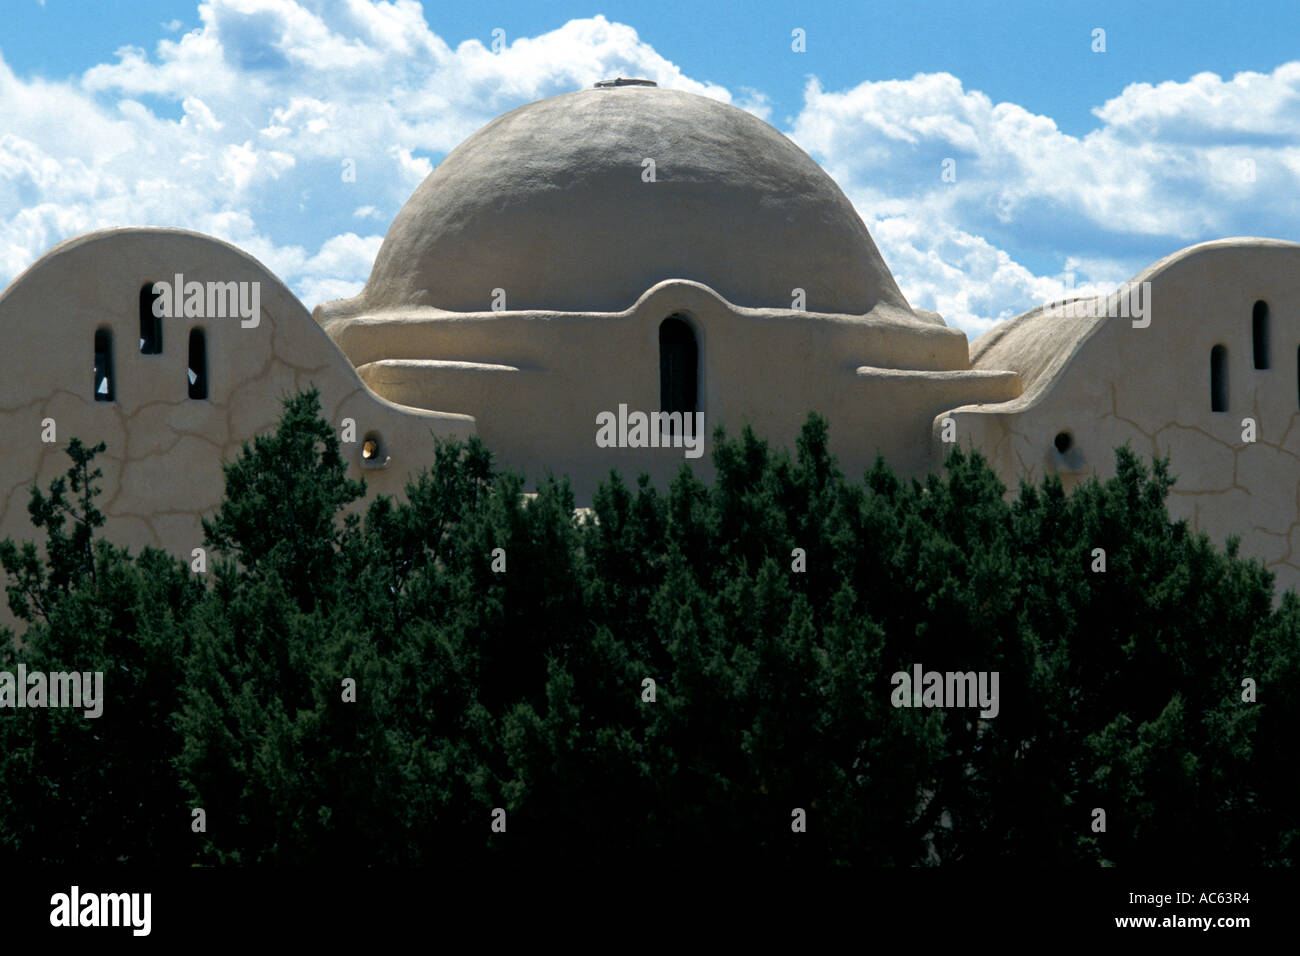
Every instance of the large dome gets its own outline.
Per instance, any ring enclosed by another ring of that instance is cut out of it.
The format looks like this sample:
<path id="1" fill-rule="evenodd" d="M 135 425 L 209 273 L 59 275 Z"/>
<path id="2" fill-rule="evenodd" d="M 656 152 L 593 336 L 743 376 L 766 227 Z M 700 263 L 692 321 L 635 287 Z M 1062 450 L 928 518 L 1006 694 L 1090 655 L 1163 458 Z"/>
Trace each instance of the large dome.
<path id="1" fill-rule="evenodd" d="M 667 278 L 703 282 L 737 306 L 791 308 L 792 288 L 804 288 L 808 311 L 863 314 L 880 304 L 909 309 L 858 214 L 832 179 L 792 141 L 749 113 L 705 97 L 646 86 L 594 88 L 534 102 L 499 117 L 460 145 L 425 179 L 393 221 L 361 296 L 324 307 L 330 317 L 420 306 L 456 311 L 490 311 L 494 289 L 504 289 L 506 309 L 593 312 L 626 310 L 649 288 Z M 646 182 L 646 159 L 653 159 L 655 182 Z"/>

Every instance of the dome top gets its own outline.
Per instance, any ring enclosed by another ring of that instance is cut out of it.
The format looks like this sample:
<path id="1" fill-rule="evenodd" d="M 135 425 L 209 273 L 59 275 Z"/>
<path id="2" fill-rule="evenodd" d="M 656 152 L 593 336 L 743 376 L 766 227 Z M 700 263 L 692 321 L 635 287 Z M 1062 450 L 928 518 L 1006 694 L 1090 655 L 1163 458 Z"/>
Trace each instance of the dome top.
<path id="1" fill-rule="evenodd" d="M 703 282 L 736 306 L 791 308 L 794 288 L 804 289 L 806 310 L 863 315 L 881 303 L 911 312 L 859 216 L 833 180 L 793 142 L 753 115 L 710 98 L 636 83 L 615 83 L 526 104 L 494 120 L 449 154 L 416 190 L 392 224 L 361 295 L 321 308 L 331 318 L 414 306 L 475 313 L 492 309 L 495 288 L 504 290 L 507 310 L 624 311 L 651 287 L 667 278 Z"/>
<path id="2" fill-rule="evenodd" d="M 617 87 L 629 85 L 637 85 L 653 87 L 657 87 L 657 83 L 648 79 L 619 77 L 611 80 L 600 81 L 594 84 L 594 88 Z"/>

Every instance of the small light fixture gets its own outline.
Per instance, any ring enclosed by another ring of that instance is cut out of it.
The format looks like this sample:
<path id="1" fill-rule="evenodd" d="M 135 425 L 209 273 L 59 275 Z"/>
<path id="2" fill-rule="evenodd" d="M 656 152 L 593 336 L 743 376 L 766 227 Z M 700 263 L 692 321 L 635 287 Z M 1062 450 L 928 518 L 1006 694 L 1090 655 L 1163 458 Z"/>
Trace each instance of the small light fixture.
<path id="1" fill-rule="evenodd" d="M 382 469 L 388 467 L 390 460 L 381 437 L 377 432 L 370 432 L 364 437 L 361 448 L 361 467 L 368 469 Z"/>

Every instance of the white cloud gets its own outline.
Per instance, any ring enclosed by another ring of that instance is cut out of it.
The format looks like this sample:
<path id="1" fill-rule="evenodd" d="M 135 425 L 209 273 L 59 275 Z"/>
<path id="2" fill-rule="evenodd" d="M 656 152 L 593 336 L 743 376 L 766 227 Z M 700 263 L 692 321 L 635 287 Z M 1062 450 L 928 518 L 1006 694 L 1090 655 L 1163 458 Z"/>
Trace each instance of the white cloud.
<path id="1" fill-rule="evenodd" d="M 491 31 L 453 47 L 431 30 L 420 3 L 370 0 L 206 0 L 196 6 L 200 27 L 182 33 L 179 19 L 165 24 L 149 49 L 127 47 L 70 83 L 18 77 L 0 60 L 0 284 L 59 241 L 92 228 L 165 224 L 210 233 L 247 249 L 280 275 L 308 304 L 358 291 L 382 239 L 351 231 L 382 230 L 439 158 L 491 119 L 516 106 L 621 74 L 717 98 L 769 119 L 773 109 L 765 92 L 742 87 L 734 91 L 687 76 L 628 27 L 600 16 L 572 21 L 539 36 L 508 36 L 502 52 L 493 52 Z M 1225 79 L 1204 72 L 1182 82 L 1134 84 L 1094 110 L 1098 126 L 1083 136 L 1067 135 L 1049 118 L 991 98 L 943 72 L 825 91 L 813 78 L 788 134 L 821 161 L 857 206 L 909 299 L 973 333 L 999 319 L 1061 294 L 1066 282 L 1119 282 L 1167 252 L 1198 239 L 1238 234 L 1293 235 L 1300 214 L 1300 62 Z M 1031 250 L 1039 273 L 1017 260 L 1014 249 Z M 955 162 L 956 182 L 939 179 L 944 159 Z"/>
<path id="2" fill-rule="evenodd" d="M 739 99 L 735 101 L 734 105 L 751 113 L 765 121 L 770 121 L 771 113 L 770 99 L 766 94 L 758 90 L 747 87 L 741 87 L 739 91 L 741 95 Z"/>
<path id="3" fill-rule="evenodd" d="M 790 135 L 824 164 L 858 207 L 910 302 L 939 311 L 970 333 L 1062 293 L 1071 274 L 1080 282 L 1119 283 L 1170 251 L 1203 239 L 1237 235 L 1295 237 L 1300 211 L 1300 148 L 1293 143 L 1300 126 L 1300 63 L 1290 63 L 1269 74 L 1241 73 L 1227 81 L 1203 72 L 1184 83 L 1134 84 L 1094 111 L 1101 125 L 1080 138 L 1063 133 L 1049 117 L 1033 114 L 1013 103 L 997 103 L 948 74 L 920 74 L 910 79 L 864 83 L 845 91 L 825 92 L 814 77 L 806 87 L 804 108 L 794 121 Z M 1059 264 L 1048 276 L 1035 275 L 997 246 L 1017 244 Z M 955 182 L 942 180 L 945 160 L 955 172 Z"/>
<path id="4" fill-rule="evenodd" d="M 1227 81 L 1209 71 L 1196 74 L 1185 82 L 1133 83 L 1119 95 L 1093 111 L 1111 130 L 1126 132 L 1134 137 L 1166 139 L 1191 138 L 1199 142 L 1212 141 L 1224 135 L 1259 134 L 1272 138 L 1293 137 L 1300 133 L 1300 62 L 1291 62 L 1280 66 L 1270 74 L 1243 71 Z"/>
<path id="5" fill-rule="evenodd" d="M 332 238 L 323 244 L 320 251 L 305 264 L 307 271 L 322 275 L 353 275 L 360 269 L 369 270 L 384 238 L 378 235 L 362 237 L 350 232 Z"/>
<path id="6" fill-rule="evenodd" d="M 882 252 L 912 305 L 940 312 L 950 324 L 958 325 L 973 338 L 999 321 L 1019 313 L 1029 304 L 1060 298 L 1062 283 L 1057 279 L 1035 276 L 1030 270 L 1012 260 L 1008 254 L 982 238 L 949 225 L 936 225 L 918 216 L 902 215 L 868 224 Z"/>
<path id="7" fill-rule="evenodd" d="M 367 276 L 380 240 L 344 232 L 346 221 L 388 222 L 441 156 L 502 111 L 532 100 L 585 87 L 610 75 L 645 76 L 665 85 L 730 100 L 727 89 L 694 80 L 639 39 L 634 29 L 599 17 L 574 21 L 540 36 L 511 38 L 500 54 L 489 51 L 490 36 L 451 47 L 431 31 L 418 2 L 348 0 L 322 7 L 293 0 L 207 0 L 196 7 L 201 27 L 182 34 L 179 19 L 164 24 L 152 50 L 124 46 L 111 62 L 92 66 L 75 82 L 19 78 L 0 60 L 0 236 L 0 285 L 58 242 L 90 229 L 127 225 L 168 225 L 210 233 L 246 248 L 282 276 L 308 304 L 356 291 Z M 766 100 L 754 92 L 747 107 L 761 112 Z M 353 160 L 355 182 L 341 176 L 345 160 Z"/>
<path id="8" fill-rule="evenodd" d="M 381 234 L 362 237 L 350 232 L 332 238 L 325 242 L 318 253 L 305 262 L 302 269 L 300 284 L 308 299 L 314 303 L 354 296 L 360 292 L 383 240 Z"/>

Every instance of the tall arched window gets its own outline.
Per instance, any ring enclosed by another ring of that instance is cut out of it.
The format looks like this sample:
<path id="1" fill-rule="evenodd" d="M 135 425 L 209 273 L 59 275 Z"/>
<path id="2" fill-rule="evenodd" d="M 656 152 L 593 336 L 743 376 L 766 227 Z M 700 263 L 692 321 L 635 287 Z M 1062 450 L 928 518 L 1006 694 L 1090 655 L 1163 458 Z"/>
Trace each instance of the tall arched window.
<path id="1" fill-rule="evenodd" d="M 205 335 L 203 329 L 193 328 L 190 332 L 188 350 L 188 394 L 190 399 L 206 399 L 208 395 L 208 378 Z"/>
<path id="2" fill-rule="evenodd" d="M 140 289 L 139 300 L 140 353 L 145 354 L 162 354 L 162 319 L 152 313 L 156 297 L 152 290 L 154 283 L 149 281 Z"/>
<path id="3" fill-rule="evenodd" d="M 94 367 L 93 394 L 96 401 L 114 401 L 113 372 L 112 339 L 111 331 L 105 327 L 95 331 L 94 340 Z"/>
<path id="4" fill-rule="evenodd" d="M 1252 315 L 1252 330 L 1254 354 L 1254 368 L 1259 369 L 1266 369 L 1270 368 L 1269 353 L 1269 312 L 1267 304 L 1264 300 L 1257 300 L 1254 305 Z"/>
<path id="5" fill-rule="evenodd" d="M 1228 410 L 1228 381 L 1227 348 L 1222 345 L 1215 345 L 1211 351 L 1211 392 L 1212 412 L 1223 412 Z"/>
<path id="6" fill-rule="evenodd" d="M 694 413 L 697 409 L 698 351 L 695 335 L 690 325 L 681 317 L 674 315 L 663 320 L 659 329 L 661 394 L 660 409 L 666 412 Z"/>

